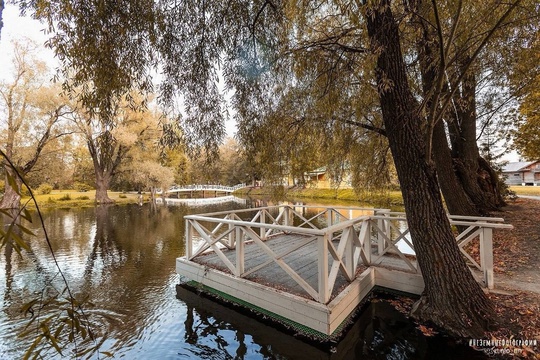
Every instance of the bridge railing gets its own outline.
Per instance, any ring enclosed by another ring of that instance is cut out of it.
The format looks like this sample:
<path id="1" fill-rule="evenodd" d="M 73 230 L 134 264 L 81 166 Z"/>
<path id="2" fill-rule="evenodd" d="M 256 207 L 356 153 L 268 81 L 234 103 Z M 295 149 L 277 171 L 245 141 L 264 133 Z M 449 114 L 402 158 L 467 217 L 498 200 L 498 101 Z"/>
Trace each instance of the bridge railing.
<path id="1" fill-rule="evenodd" d="M 385 256 L 389 255 L 400 261 L 411 273 L 419 273 L 418 265 L 414 257 L 414 244 L 411 239 L 404 214 L 384 209 L 358 208 L 319 207 L 282 205 L 277 206 L 185 216 L 186 224 L 186 258 L 190 260 L 209 251 L 215 252 L 227 271 L 238 277 L 245 277 L 271 264 L 276 264 L 282 269 L 313 299 L 322 303 L 328 302 L 334 289 L 337 277 L 340 273 L 349 281 L 354 280 L 358 265 L 373 266 L 388 266 L 384 262 Z M 480 270 L 483 274 L 485 287 L 493 288 L 493 256 L 492 233 L 493 229 L 512 228 L 512 225 L 502 224 L 502 218 L 479 218 L 450 216 L 451 223 L 464 230 L 456 236 L 459 248 L 472 268 Z M 305 279 L 287 262 L 286 257 L 311 243 L 316 243 L 317 253 L 317 280 Z M 302 240 L 286 249 L 274 250 L 265 243 L 267 239 L 281 234 L 295 234 L 302 235 Z M 260 248 L 267 260 L 250 268 L 246 268 L 245 245 L 249 242 Z M 471 244 L 475 241 L 479 241 L 479 252 Z M 234 257 L 226 256 L 232 254 L 225 250 L 233 250 Z"/>
<path id="2" fill-rule="evenodd" d="M 238 184 L 234 186 L 217 185 L 207 184 L 203 184 L 183 185 L 173 186 L 165 192 L 186 191 L 201 191 L 205 190 L 218 191 L 233 192 L 239 189 L 246 187 L 245 183 L 241 184 Z"/>

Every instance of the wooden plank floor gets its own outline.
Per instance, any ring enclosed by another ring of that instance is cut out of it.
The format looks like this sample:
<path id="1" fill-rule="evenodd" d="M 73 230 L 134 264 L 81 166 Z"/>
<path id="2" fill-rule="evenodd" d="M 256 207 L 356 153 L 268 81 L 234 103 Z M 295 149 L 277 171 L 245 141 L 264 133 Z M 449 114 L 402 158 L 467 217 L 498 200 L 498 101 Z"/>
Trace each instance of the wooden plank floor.
<path id="1" fill-rule="evenodd" d="M 278 255 L 285 253 L 291 248 L 297 246 L 311 238 L 308 244 L 282 258 L 285 262 L 316 290 L 318 290 L 317 249 L 317 238 L 298 234 L 275 236 L 264 243 Z M 246 276 L 246 279 L 303 297 L 309 296 L 276 262 L 272 263 Z M 251 242 L 245 244 L 245 271 L 252 269 L 270 260 L 269 256 L 256 244 Z M 214 251 L 200 255 L 192 260 L 199 264 L 230 273 Z M 409 271 L 408 267 L 401 259 L 389 256 L 384 256 L 379 266 L 389 267 L 405 271 Z M 336 279 L 331 298 L 335 297 L 348 283 L 344 275 L 340 272 Z M 235 265 L 235 250 L 223 249 L 224 255 Z M 329 266 L 332 266 L 333 259 L 329 253 Z M 360 266 L 359 273 L 367 268 Z M 337 248 L 337 242 L 334 246 Z"/>

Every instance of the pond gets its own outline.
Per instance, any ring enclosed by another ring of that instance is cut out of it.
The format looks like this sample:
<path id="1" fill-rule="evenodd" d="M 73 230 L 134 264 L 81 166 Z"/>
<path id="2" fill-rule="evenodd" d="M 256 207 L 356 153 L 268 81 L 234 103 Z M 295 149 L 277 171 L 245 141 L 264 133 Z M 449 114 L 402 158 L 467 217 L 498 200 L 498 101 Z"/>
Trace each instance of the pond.
<path id="1" fill-rule="evenodd" d="M 218 211 L 249 207 L 251 201 L 222 203 L 218 205 L 176 206 L 127 205 L 79 209 L 57 209 L 44 212 L 44 221 L 55 256 L 73 292 L 78 298 L 89 297 L 95 310 L 110 316 L 112 320 L 103 325 L 108 333 L 101 350 L 113 352 L 115 358 L 134 359 L 406 359 L 433 358 L 444 359 L 483 358 L 482 354 L 445 336 L 426 337 L 400 313 L 384 300 L 367 304 L 343 338 L 337 343 L 323 345 L 307 341 L 223 303 L 219 303 L 177 285 L 182 281 L 175 271 L 175 259 L 184 254 L 184 216 L 188 214 Z M 39 296 L 42 289 L 47 287 L 47 293 L 62 292 L 64 288 L 41 229 L 37 221 L 30 225 L 38 236 L 28 238 L 32 250 L 21 257 L 9 247 L 2 248 L 0 259 L 0 336 L 0 359 L 19 359 L 31 343 L 17 336 L 28 322 L 20 310 L 22 304 Z M 43 356 L 47 359 L 70 358 L 51 351 Z"/>

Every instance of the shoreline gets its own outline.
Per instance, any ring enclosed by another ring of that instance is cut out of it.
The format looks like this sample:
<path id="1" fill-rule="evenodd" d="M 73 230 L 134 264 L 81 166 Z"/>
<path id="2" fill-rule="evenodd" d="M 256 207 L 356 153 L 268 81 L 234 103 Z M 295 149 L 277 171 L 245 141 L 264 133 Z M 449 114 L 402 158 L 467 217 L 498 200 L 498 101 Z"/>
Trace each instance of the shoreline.
<path id="1" fill-rule="evenodd" d="M 353 189 L 293 188 L 289 189 L 268 187 L 250 188 L 235 191 L 232 195 L 281 200 L 301 199 L 322 200 L 326 202 L 331 202 L 336 200 L 354 203 L 366 203 L 375 206 L 389 207 L 404 206 L 400 190 L 389 190 L 357 192 Z M 95 199 L 95 190 L 84 192 L 73 190 L 54 190 L 49 194 L 34 194 L 39 207 L 43 209 L 58 208 L 79 208 L 96 206 Z M 120 205 L 138 203 L 138 194 L 134 192 L 122 192 L 108 191 L 109 197 L 115 202 L 111 205 Z M 509 188 L 520 198 L 540 200 L 540 187 L 519 186 Z M 26 205 L 26 209 L 33 210 L 37 209 L 29 196 L 24 196 L 21 201 L 21 205 Z M 151 196 L 147 193 L 143 193 L 144 198 L 143 202 L 147 202 Z"/>

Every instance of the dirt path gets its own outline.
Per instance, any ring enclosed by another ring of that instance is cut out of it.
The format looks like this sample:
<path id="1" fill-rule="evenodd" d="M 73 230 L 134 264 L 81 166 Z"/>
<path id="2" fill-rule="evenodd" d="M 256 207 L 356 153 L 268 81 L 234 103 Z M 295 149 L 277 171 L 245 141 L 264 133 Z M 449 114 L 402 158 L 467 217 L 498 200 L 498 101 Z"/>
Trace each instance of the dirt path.
<path id="1" fill-rule="evenodd" d="M 528 291 L 540 294 L 540 201 L 529 199 L 520 198 L 515 201 L 511 201 L 504 211 L 495 215 L 505 218 L 505 222 L 514 226 L 513 230 L 494 230 L 494 248 L 495 282 L 497 287 Z"/>
<path id="2" fill-rule="evenodd" d="M 496 291 L 488 295 L 494 302 L 496 309 L 496 316 L 501 325 L 499 329 L 491 333 L 491 337 L 497 339 L 517 339 L 526 340 L 536 339 L 540 344 L 540 200 L 520 198 L 510 202 L 501 212 L 492 215 L 504 218 L 505 222 L 514 226 L 513 230 L 495 230 L 493 239 L 494 251 L 495 283 Z M 519 347 L 519 358 L 540 359 L 540 345 L 532 347 Z"/>

